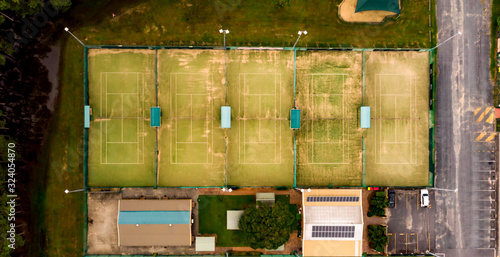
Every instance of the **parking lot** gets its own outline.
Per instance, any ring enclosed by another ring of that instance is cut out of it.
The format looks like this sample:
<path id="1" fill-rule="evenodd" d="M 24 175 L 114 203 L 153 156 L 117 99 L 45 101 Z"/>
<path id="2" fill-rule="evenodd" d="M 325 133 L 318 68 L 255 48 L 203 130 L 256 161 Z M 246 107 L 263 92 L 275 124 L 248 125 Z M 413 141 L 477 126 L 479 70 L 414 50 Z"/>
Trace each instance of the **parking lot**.
<path id="1" fill-rule="evenodd" d="M 415 254 L 424 253 L 431 248 L 434 236 L 433 230 L 429 228 L 429 217 L 431 216 L 434 200 L 434 192 L 429 189 L 430 201 L 430 206 L 426 208 L 420 207 L 420 195 L 419 190 L 406 190 L 396 189 L 396 199 L 394 208 L 389 209 L 387 222 L 388 226 L 387 230 L 389 239 L 387 252 L 390 254 Z"/>

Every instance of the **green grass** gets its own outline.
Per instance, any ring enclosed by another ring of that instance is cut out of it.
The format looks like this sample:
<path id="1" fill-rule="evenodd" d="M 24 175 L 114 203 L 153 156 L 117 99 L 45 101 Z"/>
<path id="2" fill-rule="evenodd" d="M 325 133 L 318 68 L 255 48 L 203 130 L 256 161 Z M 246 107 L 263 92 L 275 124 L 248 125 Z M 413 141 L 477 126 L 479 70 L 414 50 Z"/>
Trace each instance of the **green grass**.
<path id="1" fill-rule="evenodd" d="M 156 101 L 154 76 L 155 52 L 146 50 L 139 51 L 127 50 L 100 50 L 90 49 L 88 58 L 89 72 L 89 102 L 93 112 L 89 134 L 89 186 L 155 186 L 155 174 L 154 155 L 156 139 L 156 130 L 150 127 L 149 115 L 151 106 L 154 106 Z"/>
<path id="2" fill-rule="evenodd" d="M 243 210 L 250 204 L 255 203 L 255 195 L 239 195 L 235 196 L 219 195 L 201 195 L 198 197 L 199 219 L 199 234 L 217 234 L 217 240 L 216 245 L 219 247 L 228 247 L 249 246 L 244 240 L 244 232 L 237 230 L 227 230 L 227 210 Z M 276 201 L 282 201 L 289 204 L 290 200 L 289 195 L 276 195 Z M 298 207 L 296 204 L 290 204 L 289 207 L 291 213 L 296 214 Z M 293 230 L 297 230 L 297 223 L 292 224 Z"/>
<path id="3" fill-rule="evenodd" d="M 496 57 L 498 45 L 497 44 L 497 38 L 499 27 L 498 20 L 500 17 L 500 0 L 493 0 L 492 4 L 491 29 L 491 38 L 490 61 L 490 71 L 492 80 L 494 80 L 495 85 L 493 90 L 494 104 L 496 106 L 500 104 L 499 93 L 500 95 L 500 89 L 498 85 L 499 83 L 499 78 L 495 75 L 497 75 L 497 59 Z M 497 128 L 498 131 L 498 125 Z"/>
<path id="4" fill-rule="evenodd" d="M 293 105 L 293 53 L 289 51 L 241 51 L 236 50 L 228 52 L 228 105 L 232 107 L 232 128 L 226 132 L 228 139 L 228 151 L 227 155 L 228 167 L 228 185 L 249 186 L 291 186 L 293 182 L 293 169 L 292 132 L 290 128 L 289 113 Z"/>
<path id="5" fill-rule="evenodd" d="M 361 69 L 362 57 L 360 52 L 297 52 L 297 78 L 296 107 L 302 110 L 301 129 L 296 132 L 297 148 L 297 184 L 311 186 L 327 186 L 331 184 L 338 186 L 361 186 L 362 173 L 361 166 L 361 132 L 358 128 L 358 110 L 361 105 Z"/>
<path id="6" fill-rule="evenodd" d="M 429 59 L 428 52 L 367 52 L 366 63 L 366 89 L 364 105 L 371 106 L 371 128 L 365 130 L 363 135 L 366 145 L 366 185 L 371 186 L 428 186 L 429 180 L 429 77 L 426 72 L 429 66 Z"/>
<path id="7" fill-rule="evenodd" d="M 232 196 L 214 195 L 201 195 L 198 197 L 199 219 L 199 234 L 217 234 L 217 241 L 216 245 L 219 247 L 227 247 L 248 246 L 250 245 L 244 242 L 244 233 L 239 230 L 227 230 L 227 210 L 244 210 L 245 207 L 255 202 L 255 195 Z"/>
<path id="8" fill-rule="evenodd" d="M 295 42 L 298 29 L 306 29 L 310 33 L 299 41 L 299 46 L 326 47 L 352 46 L 361 47 L 429 47 L 433 45 L 429 41 L 429 29 L 433 32 L 433 42 L 436 34 L 435 27 L 429 28 L 429 7 L 429 1 L 425 0 L 416 1 L 402 0 L 402 8 L 400 17 L 387 19 L 382 25 L 345 23 L 338 18 L 338 6 L 343 0 L 323 0 L 307 1 L 291 0 L 289 6 L 277 10 L 273 1 L 262 0 L 252 1 L 229 1 L 216 0 L 212 1 L 196 0 L 188 2 L 178 1 L 165 2 L 158 0 L 152 0 L 136 4 L 119 4 L 112 2 L 103 5 L 99 17 L 100 25 L 84 27 L 76 34 L 84 35 L 84 42 L 89 44 L 174 45 L 222 45 L 223 40 L 217 29 L 222 27 L 231 31 L 227 38 L 228 45 L 241 45 L 290 46 Z M 110 17 L 112 12 L 118 15 L 114 18 Z"/>

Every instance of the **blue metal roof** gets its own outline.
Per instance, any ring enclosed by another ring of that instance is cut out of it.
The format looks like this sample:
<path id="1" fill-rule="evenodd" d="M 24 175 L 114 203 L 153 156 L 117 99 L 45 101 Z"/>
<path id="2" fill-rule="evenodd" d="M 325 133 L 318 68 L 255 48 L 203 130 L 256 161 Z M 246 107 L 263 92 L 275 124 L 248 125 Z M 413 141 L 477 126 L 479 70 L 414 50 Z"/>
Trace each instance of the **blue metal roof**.
<path id="1" fill-rule="evenodd" d="M 291 128 L 294 129 L 300 129 L 300 109 L 291 109 Z"/>
<path id="2" fill-rule="evenodd" d="M 189 211 L 120 211 L 118 224 L 190 224 L 191 217 Z"/>
<path id="3" fill-rule="evenodd" d="M 370 107 L 366 106 L 362 106 L 361 109 L 361 116 L 360 114 L 361 122 L 361 128 L 370 128 L 371 126 L 371 122 Z"/>
<path id="4" fill-rule="evenodd" d="M 89 128 L 90 126 L 90 107 L 89 105 L 85 105 L 84 108 L 84 128 Z"/>
<path id="5" fill-rule="evenodd" d="M 221 128 L 231 128 L 231 107 L 229 106 L 221 106 Z"/>
<path id="6" fill-rule="evenodd" d="M 151 114 L 151 127 L 160 127 L 161 123 L 161 111 L 160 107 L 152 107 L 150 108 Z"/>

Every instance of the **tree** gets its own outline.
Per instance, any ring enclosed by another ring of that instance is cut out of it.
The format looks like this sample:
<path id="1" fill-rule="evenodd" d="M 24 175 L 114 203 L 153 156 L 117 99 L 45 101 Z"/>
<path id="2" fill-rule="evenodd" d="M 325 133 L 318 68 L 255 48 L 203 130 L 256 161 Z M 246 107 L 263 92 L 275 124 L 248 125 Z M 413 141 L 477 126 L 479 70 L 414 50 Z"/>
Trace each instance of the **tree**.
<path id="1" fill-rule="evenodd" d="M 239 222 L 239 227 L 245 234 L 245 241 L 254 249 L 275 249 L 287 242 L 292 232 L 292 225 L 294 221 L 294 216 L 290 211 L 287 203 L 279 201 L 272 206 L 263 204 L 251 204 L 245 209 L 244 213 Z"/>
<path id="2" fill-rule="evenodd" d="M 382 225 L 368 225 L 368 233 L 369 243 L 370 247 L 380 253 L 383 253 L 385 248 L 388 243 L 388 237 L 386 234 L 386 227 Z"/>
<path id="3" fill-rule="evenodd" d="M 385 217 L 385 208 L 388 207 L 389 202 L 384 191 L 379 191 L 375 193 L 375 196 L 372 196 L 370 200 L 370 206 L 369 210 L 367 214 L 368 217 L 375 216 L 381 217 Z"/>

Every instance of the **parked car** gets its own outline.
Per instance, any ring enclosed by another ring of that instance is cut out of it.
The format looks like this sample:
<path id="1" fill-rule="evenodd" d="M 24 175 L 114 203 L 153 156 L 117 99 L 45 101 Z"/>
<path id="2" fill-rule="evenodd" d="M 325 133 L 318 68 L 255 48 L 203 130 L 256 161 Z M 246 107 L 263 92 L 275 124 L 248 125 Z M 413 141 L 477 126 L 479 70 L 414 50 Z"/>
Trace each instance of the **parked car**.
<path id="1" fill-rule="evenodd" d="M 427 189 L 421 189 L 420 193 L 421 195 L 420 202 L 421 200 L 421 207 L 425 208 L 429 206 L 430 202 L 429 204 L 429 193 Z"/>
<path id="2" fill-rule="evenodd" d="M 394 208 L 395 206 L 395 197 L 396 195 L 394 189 L 390 189 L 388 192 L 389 204 L 389 208 Z"/>

